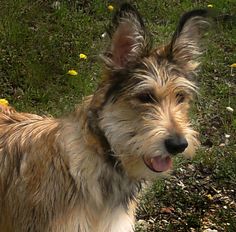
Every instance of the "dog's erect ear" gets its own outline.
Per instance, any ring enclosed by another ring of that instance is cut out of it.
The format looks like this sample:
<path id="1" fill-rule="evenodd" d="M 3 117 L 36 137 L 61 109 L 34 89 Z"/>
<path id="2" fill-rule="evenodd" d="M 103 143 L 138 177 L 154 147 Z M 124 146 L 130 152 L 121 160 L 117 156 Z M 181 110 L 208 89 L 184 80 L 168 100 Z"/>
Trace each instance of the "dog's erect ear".
<path id="1" fill-rule="evenodd" d="M 201 44 L 201 40 L 205 32 L 209 25 L 209 18 L 208 18 L 210 11 L 202 9 L 198 9 L 185 13 L 180 20 L 177 28 L 173 36 L 170 44 L 166 47 L 165 52 L 168 60 L 178 65 L 183 69 L 188 72 L 195 71 L 199 64 L 198 58 L 202 51 Z"/>
<path id="2" fill-rule="evenodd" d="M 111 38 L 111 43 L 109 48 L 106 52 L 102 57 L 105 63 L 109 69 L 113 70 L 117 70 L 124 69 L 128 67 L 136 62 L 141 58 L 146 55 L 149 49 L 149 43 L 147 33 L 142 19 L 136 9 L 129 4 L 126 3 L 121 5 L 120 9 L 115 13 L 113 20 L 108 32 Z"/>

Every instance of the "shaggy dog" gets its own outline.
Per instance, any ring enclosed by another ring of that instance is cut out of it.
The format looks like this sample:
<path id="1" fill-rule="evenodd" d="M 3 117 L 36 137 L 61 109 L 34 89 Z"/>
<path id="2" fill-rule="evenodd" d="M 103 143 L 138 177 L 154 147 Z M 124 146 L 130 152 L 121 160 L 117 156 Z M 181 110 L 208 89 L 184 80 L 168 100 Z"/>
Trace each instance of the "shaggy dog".
<path id="1" fill-rule="evenodd" d="M 144 181 L 163 176 L 169 173 L 172 168 L 172 157 L 180 152 L 191 156 L 198 145 L 197 134 L 192 128 L 188 118 L 189 104 L 198 89 L 192 79 L 196 71 L 199 63 L 197 59 L 200 53 L 199 43 L 207 23 L 205 10 L 194 10 L 183 15 L 169 44 L 154 48 L 140 15 L 135 8 L 127 4 L 122 4 L 120 8 L 116 13 L 109 31 L 111 38 L 110 46 L 102 56 L 104 63 L 104 72 L 102 81 L 93 95 L 86 98 L 76 111 L 66 118 L 43 117 L 36 115 L 16 112 L 13 108 L 1 106 L 0 121 L 0 232 L 134 232 L 134 219 L 136 203 L 136 197 Z"/>

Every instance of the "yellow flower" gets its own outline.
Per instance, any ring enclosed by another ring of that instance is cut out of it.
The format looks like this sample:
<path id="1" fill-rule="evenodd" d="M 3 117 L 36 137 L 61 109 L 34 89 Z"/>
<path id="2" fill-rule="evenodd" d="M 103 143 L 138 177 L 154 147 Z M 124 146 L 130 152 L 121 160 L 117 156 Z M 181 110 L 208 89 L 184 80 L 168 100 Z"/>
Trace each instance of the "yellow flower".
<path id="1" fill-rule="evenodd" d="M 113 11 L 114 9 L 115 8 L 111 5 L 109 5 L 108 8 L 109 11 Z"/>
<path id="2" fill-rule="evenodd" d="M 86 55 L 82 53 L 79 55 L 80 59 L 87 59 L 87 55 Z"/>
<path id="3" fill-rule="evenodd" d="M 68 71 L 67 74 L 74 76 L 78 75 L 78 72 L 72 69 Z"/>
<path id="4" fill-rule="evenodd" d="M 214 6 L 212 4 L 208 4 L 207 6 L 208 8 L 212 8 Z"/>
<path id="5" fill-rule="evenodd" d="M 208 194 L 207 197 L 209 200 L 213 200 L 214 199 L 211 194 Z"/>
<path id="6" fill-rule="evenodd" d="M 234 63 L 229 66 L 232 68 L 236 68 L 236 63 Z"/>
<path id="7" fill-rule="evenodd" d="M 0 99 L 0 105 L 8 106 L 9 104 L 9 102 L 5 99 Z"/>

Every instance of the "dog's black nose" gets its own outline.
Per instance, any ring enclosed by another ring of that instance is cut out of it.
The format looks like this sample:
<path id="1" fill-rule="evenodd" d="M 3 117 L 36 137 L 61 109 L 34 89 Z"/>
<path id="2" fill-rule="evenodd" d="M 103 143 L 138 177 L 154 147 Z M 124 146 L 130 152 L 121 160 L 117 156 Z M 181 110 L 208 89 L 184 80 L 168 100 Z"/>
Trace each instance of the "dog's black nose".
<path id="1" fill-rule="evenodd" d="M 182 152 L 187 148 L 188 144 L 187 140 L 184 137 L 177 135 L 169 137 L 165 141 L 165 145 L 166 149 L 170 154 L 175 155 Z"/>

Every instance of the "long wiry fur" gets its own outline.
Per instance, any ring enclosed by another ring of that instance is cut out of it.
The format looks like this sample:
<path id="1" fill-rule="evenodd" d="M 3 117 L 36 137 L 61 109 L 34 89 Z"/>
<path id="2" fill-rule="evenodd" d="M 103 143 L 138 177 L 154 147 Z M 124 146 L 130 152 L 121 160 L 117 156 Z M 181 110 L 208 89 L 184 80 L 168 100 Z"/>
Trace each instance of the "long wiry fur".
<path id="1" fill-rule="evenodd" d="M 128 178 L 115 173 L 112 166 L 105 162 L 106 157 L 103 157 L 103 152 L 91 134 L 87 131 L 86 122 L 86 109 L 82 108 L 71 119 L 52 119 L 28 114 L 23 118 L 19 118 L 20 113 L 13 113 L 9 115 L 0 114 L 0 144 L 1 150 L 0 165 L 1 169 L 0 176 L 0 206 L 1 218 L 0 223 L 2 231 L 120 231 L 130 231 L 133 214 L 132 209 L 133 203 L 129 203 L 130 191 L 136 191 L 138 185 Z M 131 221 L 129 225 L 125 223 L 116 227 L 116 220 L 127 221 Z M 126 214 L 127 206 L 131 212 Z"/>
<path id="2" fill-rule="evenodd" d="M 174 134 L 179 134 L 185 137 L 188 142 L 188 147 L 184 153 L 192 154 L 198 145 L 197 134 L 191 127 L 188 117 L 189 103 L 197 89 L 189 77 L 195 72 L 196 65 L 192 66 L 200 36 L 190 37 L 200 31 L 198 25 L 202 25 L 205 21 L 202 15 L 190 14 L 181 21 L 180 27 L 169 45 L 153 49 L 148 44 L 146 30 L 139 14 L 129 4 L 124 4 L 115 16 L 114 27 L 112 31 L 112 40 L 110 48 L 103 56 L 105 63 L 105 70 L 104 79 L 93 96 L 88 97 L 78 109 L 68 117 L 58 119 L 25 113 L 19 113 L 12 108 L 0 106 L 0 230 L 4 232 L 95 232 L 134 232 L 134 218 L 136 203 L 135 199 L 143 181 L 166 175 L 170 170 L 157 173 L 149 169 L 144 163 L 144 158 L 148 158 L 168 155 L 164 143 L 165 139 Z"/>

